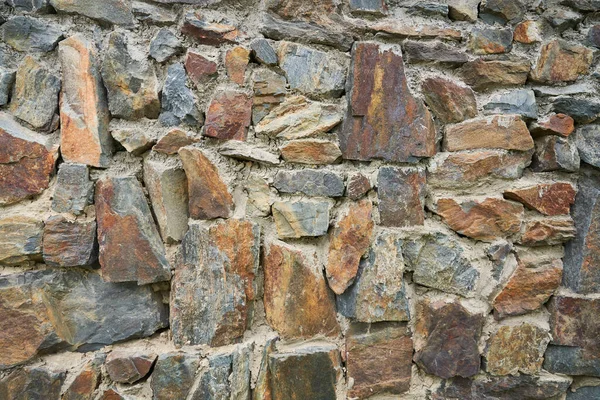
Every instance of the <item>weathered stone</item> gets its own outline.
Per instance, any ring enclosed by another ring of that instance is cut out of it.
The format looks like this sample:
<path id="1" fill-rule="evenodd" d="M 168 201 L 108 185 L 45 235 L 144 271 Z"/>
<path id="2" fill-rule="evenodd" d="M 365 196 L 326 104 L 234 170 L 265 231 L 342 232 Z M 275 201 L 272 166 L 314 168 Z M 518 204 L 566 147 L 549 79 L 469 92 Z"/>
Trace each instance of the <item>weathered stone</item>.
<path id="1" fill-rule="evenodd" d="M 507 260 L 512 260 L 512 257 L 509 258 L 513 249 L 512 243 L 505 241 L 500 241 L 491 244 L 485 251 L 486 256 L 492 263 L 492 278 L 499 282 L 502 275 L 507 264 Z"/>
<path id="2" fill-rule="evenodd" d="M 216 76 L 218 67 L 217 63 L 207 58 L 201 54 L 192 50 L 188 49 L 185 60 L 185 68 L 190 78 L 197 86 L 205 83 L 212 77 Z"/>
<path id="3" fill-rule="evenodd" d="M 230 399 L 231 389 L 228 381 L 232 368 L 232 354 L 218 354 L 208 357 L 208 368 L 201 372 L 197 379 L 198 385 L 191 394 L 191 399 L 221 400 Z"/>
<path id="4" fill-rule="evenodd" d="M 379 201 L 378 206 L 380 215 L 381 225 L 403 227 L 417 225 L 423 225 L 425 216 L 424 208 L 426 175 L 424 170 L 414 169 L 402 169 L 386 166 L 379 169 L 377 180 L 377 193 Z"/>
<path id="5" fill-rule="evenodd" d="M 216 46 L 219 46 L 223 44 L 236 43 L 240 35 L 240 33 L 235 26 L 211 22 L 202 17 L 201 15 L 190 12 L 186 14 L 184 20 L 181 32 L 185 35 L 190 37 L 200 44 Z"/>
<path id="6" fill-rule="evenodd" d="M 402 39 L 406 38 L 411 39 L 436 39 L 456 41 L 462 40 L 462 33 L 458 30 L 446 27 L 440 27 L 437 25 L 408 25 L 404 22 L 392 19 L 389 19 L 366 26 L 370 30 L 376 32 L 378 36 L 382 36 L 388 38 L 398 38 Z"/>
<path id="7" fill-rule="evenodd" d="M 489 24 L 498 23 L 502 24 L 518 22 L 522 19 L 526 11 L 526 7 L 521 0 L 485 0 L 481 3 L 480 8 L 479 17 Z"/>
<path id="8" fill-rule="evenodd" d="M 566 114 L 572 117 L 578 124 L 587 124 L 596 120 L 600 115 L 600 103 L 583 98 L 576 98 L 564 96 L 560 96 L 553 100 L 552 106 L 555 112 Z"/>
<path id="9" fill-rule="evenodd" d="M 445 303 L 441 301 L 432 303 L 428 299 L 417 304 L 417 322 L 415 328 L 415 343 L 416 351 L 414 359 L 418 366 L 427 373 L 447 379 L 454 376 L 469 377 L 478 373 L 480 366 L 480 356 L 478 348 L 478 344 L 484 321 L 483 314 L 473 314 L 466 309 L 458 302 Z"/>
<path id="10" fill-rule="evenodd" d="M 224 91 L 217 94 L 212 100 L 206 112 L 206 120 L 203 135 L 210 137 L 228 140 L 238 140 L 245 141 L 247 136 L 248 128 L 251 122 L 252 110 L 252 98 L 242 92 L 230 91 Z"/>
<path id="11" fill-rule="evenodd" d="M 96 240 L 96 221 L 82 221 L 78 220 L 72 222 L 61 216 L 53 216 L 45 221 L 43 240 L 43 258 L 45 263 L 50 266 L 71 267 L 89 265 L 97 261 L 98 253 L 98 246 Z"/>
<path id="12" fill-rule="evenodd" d="M 473 22 L 477 20 L 478 14 L 478 10 L 479 0 L 446 0 L 449 8 L 448 16 L 453 20 L 464 21 L 468 21 Z"/>
<path id="13" fill-rule="evenodd" d="M 268 362 L 269 356 L 276 351 L 276 344 L 279 339 L 280 338 L 276 337 L 267 340 L 262 351 L 260 364 L 256 380 L 256 385 L 252 392 L 252 400 L 265 400 L 272 399 L 271 380 L 271 373 Z"/>
<path id="14" fill-rule="evenodd" d="M 319 237 L 326 234 L 329 226 L 329 203 L 324 201 L 318 202 L 305 201 L 285 202 L 279 201 L 273 203 L 272 208 L 273 217 L 279 238 Z"/>
<path id="15" fill-rule="evenodd" d="M 600 386 L 585 386 L 577 388 L 575 391 L 568 391 L 566 400 L 585 400 L 600 397 Z"/>
<path id="16" fill-rule="evenodd" d="M 252 54 L 255 59 L 261 63 L 269 66 L 273 66 L 277 65 L 278 61 L 277 55 L 268 41 L 262 38 L 258 38 L 253 40 L 250 44 L 250 48 L 252 49 Z"/>
<path id="17" fill-rule="evenodd" d="M 135 352 L 119 350 L 111 352 L 107 357 L 105 364 L 106 370 L 111 379 L 115 382 L 122 383 L 133 383 L 143 378 L 148 375 L 157 357 L 155 354 L 146 354 Z"/>
<path id="18" fill-rule="evenodd" d="M 51 141 L 47 138 L 21 126 L 6 113 L 0 113 L 0 160 L 0 205 L 12 204 L 39 194 L 48 188 L 50 177 L 54 170 L 54 166 L 57 156 L 56 151 Z"/>
<path id="19" fill-rule="evenodd" d="M 253 103 L 252 120 L 254 125 L 258 127 L 258 123 L 285 99 L 287 81 L 285 77 L 278 74 L 270 70 L 264 69 L 259 69 L 254 72 L 252 77 L 253 81 L 253 88 L 254 94 Z"/>
<path id="20" fill-rule="evenodd" d="M 88 168 L 85 164 L 67 163 L 61 163 L 57 175 L 57 181 L 53 197 L 52 206 L 53 210 L 60 213 L 69 212 L 77 215 L 82 213 L 87 205 L 92 204 L 94 188 L 93 182 L 90 181 Z"/>
<path id="21" fill-rule="evenodd" d="M 482 201 L 473 200 L 457 202 L 459 201 L 449 198 L 442 198 L 437 201 L 437 208 L 435 212 L 442 217 L 443 221 L 453 230 L 460 234 L 477 240 L 486 241 L 492 241 L 496 239 L 513 235 L 520 232 L 524 211 L 523 205 L 501 199 L 492 198 L 488 198 Z"/>
<path id="22" fill-rule="evenodd" d="M 193 94 L 186 84 L 186 72 L 182 63 L 175 63 L 168 67 L 167 74 L 162 91 L 161 103 L 162 109 L 159 118 L 160 122 L 166 126 L 173 126 L 183 124 L 195 126 L 203 123 L 203 116 L 196 106 L 196 102 Z"/>
<path id="23" fill-rule="evenodd" d="M 189 205 L 189 213 L 191 218 L 196 219 L 203 219 L 226 218 L 230 217 L 233 211 L 234 205 L 233 199 L 226 185 L 220 176 L 217 168 L 204 154 L 201 150 L 191 147 L 184 147 L 179 150 L 179 155 L 182 160 L 188 183 Z"/>
<path id="24" fill-rule="evenodd" d="M 448 45 L 438 41 L 426 43 L 415 41 L 406 41 L 403 46 L 403 49 L 407 58 L 407 63 L 437 63 L 454 67 L 459 66 L 465 63 L 469 60 L 467 55 L 454 47 Z"/>
<path id="25" fill-rule="evenodd" d="M 573 29 L 582 21 L 583 17 L 582 15 L 576 12 L 569 10 L 561 8 L 555 7 L 550 7 L 543 13 L 543 17 L 554 30 L 556 33 L 561 33 L 568 29 Z"/>
<path id="26" fill-rule="evenodd" d="M 592 50 L 582 46 L 569 44 L 562 40 L 557 39 L 543 45 L 535 67 L 531 72 L 531 77 L 534 81 L 550 83 L 576 80 L 578 76 L 588 74 L 592 59 Z"/>
<path id="27" fill-rule="evenodd" d="M 82 163 L 97 167 L 107 167 L 113 150 L 112 142 L 109 132 L 109 113 L 105 90 L 102 84 L 100 73 L 98 68 L 99 64 L 95 47 L 81 35 L 75 35 L 61 42 L 59 46 L 59 56 L 61 61 L 63 82 L 62 89 L 60 110 L 61 130 L 61 154 L 66 161 Z M 88 88 L 84 91 L 80 91 L 82 87 Z"/>
<path id="28" fill-rule="evenodd" d="M 548 135 L 559 135 L 567 138 L 574 130 L 574 122 L 573 117 L 560 113 L 558 114 L 551 114 L 533 124 L 530 130 L 532 136 L 536 137 Z"/>
<path id="29" fill-rule="evenodd" d="M 26 13 L 44 14 L 49 13 L 53 10 L 49 5 L 49 0 L 7 0 L 6 2 L 9 6 L 14 7 L 17 11 L 28 12 Z"/>
<path id="30" fill-rule="evenodd" d="M 99 399 L 100 400 L 127 400 L 116 388 L 112 387 L 105 390 L 104 391 Z"/>
<path id="31" fill-rule="evenodd" d="M 573 220 L 569 218 L 570 219 L 546 219 L 538 221 L 531 221 L 524 224 L 521 237 L 519 240 L 520 243 L 527 246 L 554 245 L 565 243 L 576 237 L 576 231 Z"/>
<path id="32" fill-rule="evenodd" d="M 437 19 L 447 20 L 449 11 L 448 5 L 435 2 L 425 2 L 421 3 L 416 3 L 411 6 L 408 10 L 409 14 L 416 15 L 420 15 Z"/>
<path id="33" fill-rule="evenodd" d="M 566 86 L 534 86 L 533 89 L 537 97 L 543 97 L 564 96 L 582 94 L 592 94 L 594 89 L 590 86 L 590 82 L 582 81 L 575 83 L 571 84 L 567 84 Z"/>
<path id="34" fill-rule="evenodd" d="M 58 123 L 58 117 L 57 113 L 58 105 L 58 98 L 61 86 L 60 78 L 48 71 L 48 69 L 38 62 L 31 56 L 27 56 L 18 68 L 13 92 L 11 97 L 10 110 L 11 114 L 38 130 L 51 131 L 55 129 Z"/>
<path id="35" fill-rule="evenodd" d="M 446 127 L 446 133 L 444 137 L 444 148 L 448 151 L 453 151 L 484 148 L 526 151 L 534 148 L 534 143 L 525 123 L 519 115 L 495 115 L 487 117 L 481 117 L 465 121 L 458 124 Z"/>
<path id="36" fill-rule="evenodd" d="M 63 37 L 63 33 L 59 27 L 53 24 L 49 24 L 38 19 L 26 16 L 15 16 L 0 26 L 0 37 L 2 41 L 9 45 L 17 51 L 28 52 L 48 52 L 52 51 Z"/>
<path id="37" fill-rule="evenodd" d="M 114 178 L 103 178 L 96 183 L 95 201 L 98 227 L 99 257 L 103 279 L 108 282 L 136 282 L 140 285 L 169 280 L 171 276 L 169 264 L 166 258 L 165 249 L 155 225 L 141 185 L 135 177 L 118 177 Z"/>
<path id="38" fill-rule="evenodd" d="M 360 14 L 385 15 L 387 12 L 387 8 L 384 0 L 349 0 L 349 6 L 352 13 Z"/>
<path id="39" fill-rule="evenodd" d="M 240 346 L 232 353 L 231 371 L 232 372 L 225 377 L 225 382 L 229 384 L 231 395 L 230 399 L 237 400 L 250 400 L 251 390 L 250 384 L 251 376 L 251 371 L 250 367 L 251 361 L 253 355 L 252 352 L 254 348 L 253 344 Z"/>
<path id="40" fill-rule="evenodd" d="M 413 281 L 424 286 L 431 287 L 445 292 L 457 294 L 464 296 L 470 296 L 475 288 L 479 278 L 479 272 L 472 265 L 459 241 L 445 234 L 437 232 L 414 240 L 406 241 L 403 246 L 403 252 L 407 270 L 413 271 Z"/>
<path id="41" fill-rule="evenodd" d="M 149 195 L 154 213 L 163 241 L 173 243 L 182 240 L 188 226 L 188 184 L 184 170 L 179 166 L 172 163 L 164 163 L 146 158 L 144 161 L 144 183 Z"/>
<path id="42" fill-rule="evenodd" d="M 564 170 L 570 172 L 575 172 L 579 170 L 580 164 L 580 156 L 576 145 L 569 140 L 555 136 L 545 136 L 535 140 L 535 152 L 533 156 L 533 161 L 531 167 L 532 170 L 538 172 L 544 172 Z"/>
<path id="43" fill-rule="evenodd" d="M 279 155 L 271 153 L 269 149 L 239 141 L 232 140 L 224 143 L 219 147 L 219 153 L 225 156 L 244 161 L 250 161 L 270 165 L 278 165 L 280 162 Z"/>
<path id="44" fill-rule="evenodd" d="M 7 104 L 12 93 L 13 85 L 15 81 L 16 73 L 15 71 L 9 70 L 1 66 L 0 67 L 0 106 L 3 106 Z"/>
<path id="45" fill-rule="evenodd" d="M 280 148 L 281 154 L 285 162 L 315 165 L 330 164 L 335 163 L 342 155 L 341 151 L 336 143 L 328 140 L 312 139 L 306 139 L 302 140 L 296 140 L 288 142 Z"/>
<path id="46" fill-rule="evenodd" d="M 531 187 L 520 189 L 508 190 L 503 193 L 505 198 L 517 201 L 529 208 L 537 211 L 545 215 L 553 216 L 560 215 L 569 214 L 570 210 L 570 206 L 574 203 L 576 193 L 574 187 L 569 183 L 560 182 L 551 184 L 540 184 Z"/>
<path id="47" fill-rule="evenodd" d="M 348 109 L 345 121 L 339 134 L 343 158 L 366 161 L 374 158 L 398 162 L 414 162 L 420 157 L 431 157 L 436 153 L 435 136 L 435 129 L 431 115 L 423 103 L 411 94 L 407 84 L 400 48 L 396 46 L 386 46 L 371 42 L 357 42 L 353 48 L 352 64 L 350 68 L 348 87 Z"/>
<path id="48" fill-rule="evenodd" d="M 537 105 L 534 92 L 534 90 L 520 89 L 493 96 L 488 103 L 484 105 L 484 111 L 488 114 L 516 114 L 528 119 L 537 119 Z"/>
<path id="49" fill-rule="evenodd" d="M 474 93 L 472 89 L 448 79 L 439 77 L 432 77 L 424 80 L 422 84 L 422 92 L 426 103 L 431 109 L 435 116 L 443 123 L 452 123 L 461 122 L 466 119 L 474 118 L 477 114 L 477 105 Z"/>
<path id="50" fill-rule="evenodd" d="M 248 195 L 247 208 L 247 214 L 250 216 L 258 217 L 268 216 L 271 211 L 272 198 L 269 184 L 261 177 L 253 175 L 249 177 L 246 182 L 244 189 Z"/>
<path id="51" fill-rule="evenodd" d="M 124 147 L 126 151 L 135 155 L 140 155 L 153 146 L 156 141 L 150 134 L 146 128 L 141 129 L 134 126 L 129 127 L 112 129 L 110 130 L 111 136 Z"/>
<path id="52" fill-rule="evenodd" d="M 343 180 L 339 175 L 329 171 L 308 169 L 293 171 L 278 171 L 273 180 L 273 185 L 279 192 L 286 193 L 302 193 L 308 196 L 339 197 L 343 196 L 345 188 Z"/>
<path id="53" fill-rule="evenodd" d="M 154 36 L 150 44 L 149 51 L 150 56 L 160 63 L 163 63 L 178 54 L 184 49 L 179 38 L 167 28 L 163 28 Z"/>
<path id="54" fill-rule="evenodd" d="M 353 284 L 342 294 L 337 297 L 338 311 L 346 317 L 351 318 L 357 321 L 371 323 L 383 321 L 409 321 L 409 308 L 403 276 L 404 268 L 404 261 L 402 255 L 402 241 L 398 236 L 391 233 L 380 233 L 367 253 L 366 257 L 360 260 L 360 264 Z"/>
<path id="55" fill-rule="evenodd" d="M 177 14 L 170 9 L 152 4 L 141 2 L 143 1 L 132 0 L 132 12 L 137 20 L 157 25 L 171 25 L 177 23 Z"/>
<path id="56" fill-rule="evenodd" d="M 177 400 L 186 398 L 194 383 L 197 368 L 199 367 L 200 357 L 194 354 L 172 352 L 159 355 L 151 379 L 151 385 L 153 393 L 153 400 Z"/>
<path id="57" fill-rule="evenodd" d="M 581 160 L 595 167 L 600 167 L 600 149 L 599 145 L 600 141 L 600 125 L 587 125 L 578 128 L 576 132 L 575 141 L 579 154 Z"/>
<path id="58" fill-rule="evenodd" d="M 600 344 L 597 339 L 600 331 L 600 323 L 596 317 L 600 309 L 600 299 L 592 299 L 580 297 L 573 297 L 566 295 L 556 295 L 550 300 L 548 308 L 550 312 L 550 323 L 552 338 L 552 344 L 564 346 L 569 346 L 580 347 L 596 357 Z"/>
<path id="59" fill-rule="evenodd" d="M 512 48 L 513 34 L 511 29 L 502 29 L 485 28 L 481 29 L 473 29 L 471 32 L 467 48 L 475 54 L 493 54 L 510 52 Z"/>
<path id="60" fill-rule="evenodd" d="M 14 371 L 4 379 L 0 381 L 0 398 L 8 399 L 31 400 L 40 399 L 55 400 L 59 400 L 61 392 L 61 388 L 66 376 L 66 372 L 55 372 L 39 367 L 27 367 L 23 369 Z"/>
<path id="61" fill-rule="evenodd" d="M 162 137 L 158 141 L 152 149 L 154 151 L 170 155 L 178 153 L 179 149 L 191 145 L 197 141 L 197 139 L 193 137 L 191 133 L 185 131 L 177 128 L 173 128 Z"/>
<path id="62" fill-rule="evenodd" d="M 579 347 L 549 345 L 544 356 L 544 362 L 543 367 L 548 371 L 554 373 L 600 377 L 600 358 L 586 350 Z M 584 400 L 590 399 L 594 397 L 589 397 Z"/>
<path id="63" fill-rule="evenodd" d="M 107 0 L 100 3 L 94 0 L 49 0 L 51 5 L 59 12 L 74 14 L 80 14 L 104 23 L 129 26 L 133 24 L 133 16 L 130 1 L 122 0 Z"/>
<path id="64" fill-rule="evenodd" d="M 528 61 L 515 60 L 501 60 L 497 59 L 489 60 L 480 58 L 468 62 L 461 67 L 460 71 L 465 82 L 476 90 L 483 90 L 491 87 L 502 86 L 521 86 L 525 84 L 530 70 L 530 65 Z"/>
<path id="65" fill-rule="evenodd" d="M 600 5 L 599 0 L 563 0 L 562 3 L 575 9 L 583 12 L 588 11 L 596 11 Z"/>
<path id="66" fill-rule="evenodd" d="M 265 245 L 263 266 L 264 270 L 264 301 L 267 323 L 284 338 L 309 338 L 317 335 L 336 336 L 340 330 L 336 317 L 335 302 L 333 294 L 329 290 L 321 270 L 314 261 L 315 254 L 310 255 L 310 259 L 306 258 L 301 251 L 282 242 L 277 241 Z"/>
<path id="67" fill-rule="evenodd" d="M 346 56 L 340 53 L 328 52 L 328 53 L 321 51 L 299 44 L 284 41 L 280 43 L 277 51 L 280 68 L 285 72 L 290 88 L 301 92 L 309 96 L 322 97 L 340 97 L 344 90 L 347 67 L 347 61 Z"/>
<path id="68" fill-rule="evenodd" d="M 322 23 L 328 20 L 329 15 L 335 12 L 336 5 L 333 0 L 323 0 L 307 4 L 304 2 L 297 0 L 269 0 L 265 2 L 266 9 L 276 14 L 285 19 L 292 20 L 300 20 L 318 23 Z"/>
<path id="69" fill-rule="evenodd" d="M 537 43 L 542 41 L 539 22 L 535 20 L 525 20 L 515 26 L 513 37 L 515 42 L 527 44 Z"/>
<path id="70" fill-rule="evenodd" d="M 538 309 L 548 300 L 558 287 L 561 281 L 563 268 L 561 259 L 553 260 L 549 262 L 540 262 L 536 265 L 530 265 L 523 260 L 518 259 L 518 266 L 506 284 L 495 298 L 492 304 L 498 317 L 503 318 L 507 316 L 524 314 Z"/>
<path id="71" fill-rule="evenodd" d="M 369 192 L 372 188 L 369 178 L 364 175 L 360 173 L 356 173 L 348 178 L 348 181 L 346 191 L 346 196 L 352 200 L 358 200 Z"/>
<path id="72" fill-rule="evenodd" d="M 413 349 L 413 344 L 410 332 L 405 324 L 385 323 L 370 326 L 365 324 L 352 324 L 346 336 L 345 349 L 346 353 L 345 357 L 348 377 L 353 379 L 354 383 L 349 393 L 349 397 L 365 398 L 381 393 L 398 395 L 408 391 L 410 387 Z"/>
<path id="73" fill-rule="evenodd" d="M 101 377 L 100 362 L 100 357 L 99 357 L 87 363 L 77 374 L 74 379 L 65 390 L 61 400 L 89 400 L 93 399 L 94 393 L 100 384 Z"/>
<path id="74" fill-rule="evenodd" d="M 486 370 L 493 375 L 515 375 L 519 373 L 529 374 L 533 375 L 539 372 L 542 366 L 543 356 L 550 339 L 548 331 L 537 326 L 527 323 L 516 326 L 501 326 L 498 330 L 493 333 L 488 342 L 485 354 L 486 361 Z"/>
<path id="75" fill-rule="evenodd" d="M 594 25 L 589 29 L 587 37 L 588 43 L 597 48 L 600 48 L 600 25 Z"/>
<path id="76" fill-rule="evenodd" d="M 225 57 L 225 66 L 229 79 L 233 82 L 239 85 L 243 85 L 245 80 L 245 75 L 246 69 L 248 65 L 250 57 L 250 50 L 240 46 L 237 46 L 227 51 Z"/>
<path id="77" fill-rule="evenodd" d="M 0 264 L 10 265 L 22 263 L 28 261 L 41 261 L 42 250 L 43 222 L 34 218 L 21 215 L 9 216 L 0 219 Z"/>

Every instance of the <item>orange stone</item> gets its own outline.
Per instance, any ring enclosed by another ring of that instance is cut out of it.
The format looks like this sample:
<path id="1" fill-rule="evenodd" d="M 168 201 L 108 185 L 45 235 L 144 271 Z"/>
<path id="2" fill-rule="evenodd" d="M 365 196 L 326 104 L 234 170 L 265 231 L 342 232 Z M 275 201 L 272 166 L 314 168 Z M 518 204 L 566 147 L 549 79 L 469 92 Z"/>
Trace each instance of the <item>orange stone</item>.
<path id="1" fill-rule="evenodd" d="M 476 90 L 486 89 L 490 87 L 522 85 L 527 81 L 528 75 L 531 67 L 529 61 L 510 59 L 506 60 L 494 59 L 490 60 L 479 58 L 475 60 L 467 62 L 460 68 L 460 72 L 465 82 Z"/>
<path id="2" fill-rule="evenodd" d="M 569 218 L 570 219 L 546 219 L 538 221 L 531 221 L 524 224 L 523 231 L 519 243 L 527 246 L 550 245 L 560 244 L 568 241 L 574 238 L 577 232 L 573 220 Z"/>
<path id="3" fill-rule="evenodd" d="M 183 147 L 190 145 L 198 141 L 188 133 L 178 128 L 173 128 L 164 136 L 160 139 L 152 149 L 154 151 L 167 154 L 177 154 L 179 150 Z"/>
<path id="4" fill-rule="evenodd" d="M 573 118 L 567 115 L 559 113 L 560 114 L 552 114 L 534 124 L 533 125 L 531 131 L 532 136 L 537 137 L 547 135 L 559 135 L 567 138 L 574 130 L 574 122 Z"/>
<path id="5" fill-rule="evenodd" d="M 242 92 L 230 91 L 224 91 L 218 93 L 211 102 L 206 113 L 206 120 L 204 130 L 204 135 L 210 137 L 227 140 L 236 140 L 245 141 L 251 120 L 252 112 L 252 98 Z"/>
<path id="6" fill-rule="evenodd" d="M 249 62 L 250 50 L 240 46 L 234 48 L 227 51 L 225 58 L 225 65 L 228 77 L 233 82 L 239 85 L 244 85 L 245 75 L 246 69 Z"/>
<path id="7" fill-rule="evenodd" d="M 531 72 L 531 79 L 535 81 L 547 83 L 570 81 L 575 81 L 579 76 L 588 74 L 593 57 L 593 51 L 586 47 L 578 45 L 571 45 L 561 39 L 556 39 L 542 46 L 535 68 Z"/>
<path id="8" fill-rule="evenodd" d="M 96 390 L 100 383 L 100 367 L 92 361 L 85 365 L 83 369 L 76 376 L 63 395 L 62 400 L 84 400 L 93 398 L 94 391 Z"/>
<path id="9" fill-rule="evenodd" d="M 528 188 L 505 191 L 504 196 L 505 198 L 517 201 L 529 208 L 537 211 L 545 215 L 553 216 L 569 214 L 570 210 L 570 206 L 574 203 L 575 199 L 576 191 L 570 183 L 561 182 L 552 184 L 541 184 Z"/>
<path id="10" fill-rule="evenodd" d="M 514 41 L 526 44 L 529 44 L 541 41 L 540 29 L 537 21 L 531 20 L 526 20 L 516 25 L 513 35 Z"/>
<path id="11" fill-rule="evenodd" d="M 312 139 L 308 139 L 306 140 L 299 140 L 288 142 L 280 148 L 281 154 L 283 158 L 286 162 L 303 164 L 318 165 L 331 164 L 340 158 L 342 154 L 337 144 L 328 140 Z"/>

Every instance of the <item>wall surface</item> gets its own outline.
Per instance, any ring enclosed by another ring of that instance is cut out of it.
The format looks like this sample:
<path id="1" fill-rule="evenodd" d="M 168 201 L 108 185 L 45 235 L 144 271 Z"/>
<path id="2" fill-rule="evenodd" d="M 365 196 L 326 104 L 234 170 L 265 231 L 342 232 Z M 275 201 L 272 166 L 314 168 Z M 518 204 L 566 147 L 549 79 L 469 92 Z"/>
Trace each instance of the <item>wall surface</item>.
<path id="1" fill-rule="evenodd" d="M 463 400 L 600 399 L 600 124 L 598 49 L 600 45 L 600 4 L 599 0 L 455 0 L 423 1 L 369 0 L 3 0 L 0 5 L 0 400 L 152 399 L 197 400 L 459 399 Z"/>

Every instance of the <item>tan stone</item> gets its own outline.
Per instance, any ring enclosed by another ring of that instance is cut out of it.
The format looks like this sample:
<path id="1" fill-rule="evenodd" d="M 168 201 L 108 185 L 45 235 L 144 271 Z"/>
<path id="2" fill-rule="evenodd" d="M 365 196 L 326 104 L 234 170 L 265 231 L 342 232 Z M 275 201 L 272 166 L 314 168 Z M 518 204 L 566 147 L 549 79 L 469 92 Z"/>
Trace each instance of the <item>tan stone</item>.
<path id="1" fill-rule="evenodd" d="M 342 156 L 341 151 L 336 143 L 328 140 L 312 139 L 308 139 L 304 140 L 297 140 L 285 143 L 280 149 L 282 157 L 286 162 L 303 164 L 318 165 L 332 164 Z"/>
<path id="2" fill-rule="evenodd" d="M 232 49 L 228 50 L 225 56 L 225 66 L 229 79 L 233 82 L 239 85 L 244 85 L 245 75 L 246 69 L 249 62 L 250 54 L 250 50 L 240 46 L 237 46 Z"/>
<path id="3" fill-rule="evenodd" d="M 592 50 L 583 46 L 569 44 L 562 40 L 557 39 L 543 45 L 540 52 L 535 68 L 531 72 L 531 78 L 535 81 L 548 83 L 568 81 L 575 81 L 579 76 L 588 74 L 590 66 L 592 62 L 593 54 Z"/>
<path id="4" fill-rule="evenodd" d="M 473 118 L 477 115 L 477 105 L 474 93 L 472 89 L 448 79 L 439 77 L 434 77 L 423 80 L 422 89 L 426 104 L 431 108 L 435 116 L 443 123 L 453 123 L 460 122 L 466 119 Z"/>
<path id="5" fill-rule="evenodd" d="M 411 26 L 395 20 L 385 20 L 387 21 L 378 22 L 369 26 L 370 30 L 378 32 L 394 37 L 417 39 L 435 39 L 435 38 L 447 40 L 458 41 L 462 40 L 462 35 L 461 31 L 455 29 L 440 27 L 433 25 Z"/>
<path id="6" fill-rule="evenodd" d="M 535 186 L 521 189 L 509 190 L 504 192 L 505 198 L 517 201 L 523 204 L 527 207 L 549 216 L 565 215 L 570 213 L 570 208 L 575 200 L 576 191 L 570 183 L 559 182 L 551 184 L 539 184 Z"/>
<path id="7" fill-rule="evenodd" d="M 41 261 L 42 249 L 43 222 L 38 219 L 22 215 L 0 218 L 0 264 L 10 265 L 17 264 L 29 261 Z"/>
<path id="8" fill-rule="evenodd" d="M 526 222 L 523 226 L 522 234 L 519 243 L 528 246 L 553 245 L 564 243 L 574 238 L 577 232 L 572 219 L 568 218 L 569 219 L 547 219 L 536 221 L 532 221 Z"/>
<path id="9" fill-rule="evenodd" d="M 480 90 L 497 86 L 519 86 L 525 84 L 531 67 L 529 62 L 525 60 L 488 60 L 480 58 L 473 61 L 468 62 L 461 67 L 460 72 L 463 77 L 464 81 L 476 90 Z"/>
<path id="10" fill-rule="evenodd" d="M 172 155 L 173 154 L 177 154 L 179 150 L 183 147 L 190 145 L 198 141 L 189 133 L 178 128 L 173 128 L 159 140 L 154 146 L 151 150 L 158 152 Z"/>

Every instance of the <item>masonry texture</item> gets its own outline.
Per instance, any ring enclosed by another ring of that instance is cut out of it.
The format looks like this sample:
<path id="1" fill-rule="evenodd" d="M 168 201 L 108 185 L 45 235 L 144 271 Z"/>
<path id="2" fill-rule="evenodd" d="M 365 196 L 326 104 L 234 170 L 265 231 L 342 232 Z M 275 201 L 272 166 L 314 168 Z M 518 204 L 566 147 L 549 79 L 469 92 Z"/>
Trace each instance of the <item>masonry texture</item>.
<path id="1" fill-rule="evenodd" d="M 0 0 L 0 400 L 328 400 L 357 399 L 444 400 L 600 400 L 600 0 Z"/>

